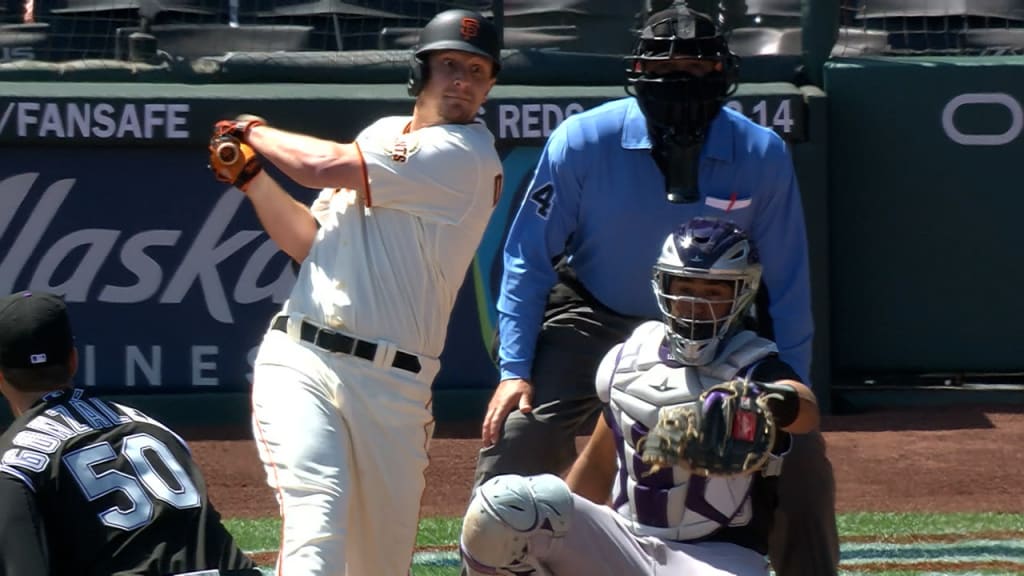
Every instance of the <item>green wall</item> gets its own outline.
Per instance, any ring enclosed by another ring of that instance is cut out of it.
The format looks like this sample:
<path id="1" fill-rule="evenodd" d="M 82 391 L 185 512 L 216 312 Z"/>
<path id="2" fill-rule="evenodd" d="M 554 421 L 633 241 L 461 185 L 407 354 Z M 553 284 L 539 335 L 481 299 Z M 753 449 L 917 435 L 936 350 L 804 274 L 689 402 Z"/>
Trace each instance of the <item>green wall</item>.
<path id="1" fill-rule="evenodd" d="M 1024 302 L 1019 295 L 1024 276 L 1024 259 L 1019 254 L 1021 215 L 1024 211 L 1024 189 L 1019 171 L 1024 159 L 1021 106 L 1024 101 L 1024 58 L 929 58 L 836 60 L 825 66 L 829 135 L 829 226 L 831 285 L 832 367 L 838 378 L 877 374 L 915 374 L 925 372 L 1014 372 L 1024 367 Z"/>

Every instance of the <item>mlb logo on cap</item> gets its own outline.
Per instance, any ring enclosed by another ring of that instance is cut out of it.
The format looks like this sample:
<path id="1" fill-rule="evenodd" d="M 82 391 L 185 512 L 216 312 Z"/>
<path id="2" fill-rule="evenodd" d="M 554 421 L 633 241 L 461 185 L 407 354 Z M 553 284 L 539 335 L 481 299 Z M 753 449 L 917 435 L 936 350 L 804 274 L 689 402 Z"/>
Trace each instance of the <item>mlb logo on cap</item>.
<path id="1" fill-rule="evenodd" d="M 67 362 L 74 345 L 70 321 L 63 298 L 49 293 L 24 291 L 0 298 L 0 368 L 34 368 Z"/>

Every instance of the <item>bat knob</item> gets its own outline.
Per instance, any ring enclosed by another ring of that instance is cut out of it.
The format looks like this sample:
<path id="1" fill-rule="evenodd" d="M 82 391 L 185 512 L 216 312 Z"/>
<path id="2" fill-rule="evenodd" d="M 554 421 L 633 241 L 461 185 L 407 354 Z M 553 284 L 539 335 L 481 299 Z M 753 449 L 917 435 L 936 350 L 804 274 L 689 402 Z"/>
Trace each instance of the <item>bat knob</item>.
<path id="1" fill-rule="evenodd" d="M 238 161 L 240 154 L 239 146 L 233 142 L 225 142 L 218 145 L 216 149 L 216 153 L 219 159 L 224 163 L 230 165 Z"/>

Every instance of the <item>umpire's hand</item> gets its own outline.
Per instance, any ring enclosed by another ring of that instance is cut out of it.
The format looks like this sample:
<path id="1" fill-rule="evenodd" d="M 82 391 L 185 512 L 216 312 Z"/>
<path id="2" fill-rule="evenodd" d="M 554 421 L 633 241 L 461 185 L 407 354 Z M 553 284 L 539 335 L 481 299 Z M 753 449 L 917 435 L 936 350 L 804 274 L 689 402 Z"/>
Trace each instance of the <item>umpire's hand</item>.
<path id="1" fill-rule="evenodd" d="M 489 404 L 482 428 L 482 439 L 485 446 L 495 445 L 500 436 L 500 432 L 508 415 L 518 405 L 518 409 L 526 415 L 532 411 L 533 386 L 526 379 L 512 378 L 500 382 Z"/>

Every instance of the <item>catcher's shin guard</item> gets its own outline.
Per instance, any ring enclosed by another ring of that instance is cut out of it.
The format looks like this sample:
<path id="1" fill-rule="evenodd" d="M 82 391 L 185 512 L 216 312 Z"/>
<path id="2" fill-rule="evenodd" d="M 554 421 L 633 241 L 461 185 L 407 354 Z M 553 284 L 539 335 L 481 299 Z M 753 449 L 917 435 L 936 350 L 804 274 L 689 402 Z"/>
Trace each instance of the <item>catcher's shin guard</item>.
<path id="1" fill-rule="evenodd" d="M 481 574 L 511 576 L 531 570 L 530 548 L 531 539 L 540 536 L 559 538 L 568 532 L 574 508 L 573 496 L 565 482 L 556 475 L 544 474 L 530 477 L 515 475 L 496 476 L 478 487 L 464 518 L 460 546 L 463 559 L 470 576 Z"/>

